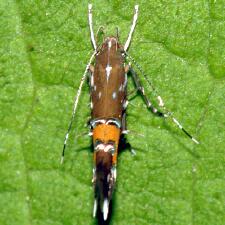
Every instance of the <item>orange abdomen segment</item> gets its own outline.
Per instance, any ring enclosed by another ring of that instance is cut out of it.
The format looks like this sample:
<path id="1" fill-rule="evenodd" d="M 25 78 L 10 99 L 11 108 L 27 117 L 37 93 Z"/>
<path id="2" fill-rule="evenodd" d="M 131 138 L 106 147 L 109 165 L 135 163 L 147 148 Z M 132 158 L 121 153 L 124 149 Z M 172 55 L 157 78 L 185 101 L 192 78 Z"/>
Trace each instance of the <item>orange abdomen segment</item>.
<path id="1" fill-rule="evenodd" d="M 121 130 L 117 127 L 114 125 L 102 124 L 98 124 L 93 130 L 93 141 L 94 147 L 96 142 L 96 141 L 100 141 L 104 144 L 107 144 L 113 142 L 114 144 L 115 150 L 113 156 L 113 160 L 112 164 L 115 165 L 117 161 L 118 147 Z M 94 160 L 95 162 L 96 154 L 96 153 L 94 153 Z"/>

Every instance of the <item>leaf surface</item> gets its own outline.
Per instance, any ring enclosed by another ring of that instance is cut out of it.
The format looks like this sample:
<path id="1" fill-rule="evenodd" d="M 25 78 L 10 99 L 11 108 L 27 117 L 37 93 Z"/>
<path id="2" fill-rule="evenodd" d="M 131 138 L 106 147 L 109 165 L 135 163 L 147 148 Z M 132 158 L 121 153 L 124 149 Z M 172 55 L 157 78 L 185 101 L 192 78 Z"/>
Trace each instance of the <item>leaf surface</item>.
<path id="1" fill-rule="evenodd" d="M 170 121 L 162 120 L 148 112 L 140 96 L 133 99 L 128 107 L 128 128 L 134 132 L 128 135 L 128 140 L 138 155 L 133 157 L 128 150 L 119 154 L 117 187 L 114 196 L 111 224 L 193 225 L 224 224 L 225 218 L 225 191 L 224 126 L 225 26 L 224 1 L 197 1 L 139 1 L 140 12 L 138 23 L 129 52 L 142 67 L 164 100 L 165 104 L 182 124 L 189 131 L 200 141 L 201 145 L 195 145 Z M 89 35 L 87 15 L 87 1 L 0 1 L 0 49 L 1 53 L 0 58 L 0 164 L 0 225 L 48 225 L 97 224 L 92 217 L 93 193 L 91 181 L 92 175 L 92 159 L 91 140 L 83 134 L 88 132 L 86 124 L 90 115 L 88 89 L 87 84 L 82 93 L 73 129 L 69 140 L 64 166 L 59 165 L 60 156 L 66 130 L 70 119 L 74 96 L 92 50 Z M 135 1 L 93 1 L 93 18 L 95 33 L 101 25 L 105 27 L 107 35 L 115 34 L 115 27 L 120 27 L 120 40 L 124 44 L 130 27 Z M 146 92 L 152 99 L 152 93 L 146 82 L 142 78 Z M 133 83 L 129 79 L 129 90 L 133 90 Z M 143 138 L 135 133 L 144 134 Z"/>

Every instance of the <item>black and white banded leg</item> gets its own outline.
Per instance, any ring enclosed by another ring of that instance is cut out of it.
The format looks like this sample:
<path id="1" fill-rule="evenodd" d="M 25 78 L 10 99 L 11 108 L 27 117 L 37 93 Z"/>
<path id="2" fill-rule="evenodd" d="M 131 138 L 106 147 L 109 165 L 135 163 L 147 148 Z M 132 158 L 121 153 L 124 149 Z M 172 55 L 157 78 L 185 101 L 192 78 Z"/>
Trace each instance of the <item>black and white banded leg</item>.
<path id="1" fill-rule="evenodd" d="M 130 67 L 130 70 L 129 70 L 131 74 L 134 81 L 135 85 L 137 89 L 140 93 L 141 94 L 148 109 L 150 109 L 152 113 L 153 113 L 160 117 L 168 117 L 168 115 L 163 113 L 154 107 L 153 105 L 146 95 L 145 96 L 144 88 L 141 83 L 141 82 L 138 76 L 135 71 L 134 71 L 132 67 Z"/>
<path id="2" fill-rule="evenodd" d="M 183 127 L 178 121 L 177 119 L 172 116 L 172 112 L 163 113 L 153 106 L 151 102 L 145 94 L 144 89 L 138 76 L 136 72 L 130 66 L 130 71 L 133 78 L 133 79 L 138 91 L 139 91 L 143 98 L 146 105 L 151 111 L 153 113 L 160 117 L 169 118 L 171 118 L 174 123 L 180 129 L 194 142 L 197 144 L 199 144 L 199 142 L 188 132 Z M 164 104 L 162 99 L 159 95 L 158 98 L 159 102 L 159 106 L 164 106 Z"/>

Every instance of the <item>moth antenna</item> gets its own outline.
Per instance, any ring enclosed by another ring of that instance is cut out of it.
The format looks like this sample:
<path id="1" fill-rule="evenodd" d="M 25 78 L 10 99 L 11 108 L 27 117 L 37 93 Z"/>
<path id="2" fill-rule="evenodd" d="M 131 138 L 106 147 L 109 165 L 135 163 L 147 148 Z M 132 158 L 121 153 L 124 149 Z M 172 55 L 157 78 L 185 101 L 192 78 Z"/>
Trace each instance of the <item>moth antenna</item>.
<path id="1" fill-rule="evenodd" d="M 94 49 L 96 51 L 97 48 L 95 39 L 93 30 L 92 15 L 92 4 L 88 4 L 88 15 L 89 25 L 91 37 L 91 41 Z"/>
<path id="2" fill-rule="evenodd" d="M 128 37 L 126 42 L 124 46 L 124 51 L 126 52 L 128 49 L 131 41 L 132 35 L 134 31 L 137 21 L 138 17 L 138 10 L 139 6 L 137 5 L 135 5 L 134 10 L 135 10 L 134 12 L 133 21 Z"/>
<path id="3" fill-rule="evenodd" d="M 90 58 L 83 75 L 81 79 L 81 81 L 76 95 L 74 99 L 73 110 L 71 118 L 66 135 L 65 136 L 63 148 L 62 153 L 61 160 L 61 164 L 63 163 L 64 159 L 65 151 L 67 143 L 67 141 L 69 137 L 70 130 L 71 130 L 75 115 L 77 107 L 81 93 L 84 82 L 86 78 L 86 75 L 88 71 L 92 61 L 96 53 L 95 51 Z"/>

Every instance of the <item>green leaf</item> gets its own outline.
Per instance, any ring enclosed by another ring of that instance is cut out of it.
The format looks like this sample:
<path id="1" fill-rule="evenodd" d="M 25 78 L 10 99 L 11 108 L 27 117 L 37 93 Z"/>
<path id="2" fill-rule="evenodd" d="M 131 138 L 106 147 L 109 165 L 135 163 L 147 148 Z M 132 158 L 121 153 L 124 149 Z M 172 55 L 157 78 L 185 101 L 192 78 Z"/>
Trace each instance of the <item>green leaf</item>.
<path id="1" fill-rule="evenodd" d="M 129 52 L 146 72 L 168 107 L 182 124 L 189 131 L 200 141 L 200 145 L 195 145 L 170 121 L 162 120 L 148 112 L 140 96 L 136 97 L 128 107 L 128 128 L 145 136 L 141 137 L 131 133 L 128 137 L 129 142 L 136 151 L 137 155 L 133 157 L 128 150 L 119 154 L 117 187 L 114 196 L 111 224 L 121 225 L 125 224 L 184 225 L 192 224 L 201 225 L 224 225 L 225 217 L 225 191 L 224 124 L 225 26 L 224 1 L 199 1 L 139 1 L 140 11 L 138 23 Z M 87 1 L 0 1 L 0 85 L 1 89 L 0 102 L 0 217 L 0 225 L 48 225 L 97 224 L 92 217 L 93 193 L 91 181 L 92 175 L 92 159 L 91 140 L 83 134 L 89 132 L 85 125 L 90 115 L 88 89 L 87 84 L 83 90 L 74 125 L 68 145 L 64 166 L 59 165 L 64 137 L 71 115 L 74 96 L 92 50 L 90 41 L 87 17 Z M 101 25 L 105 27 L 106 35 L 114 35 L 116 26 L 120 28 L 120 40 L 124 44 L 130 28 L 135 1 L 93 1 L 93 20 L 95 32 Z M 147 95 L 152 96 L 148 83 L 143 81 Z M 129 90 L 133 87 L 130 79 Z"/>

